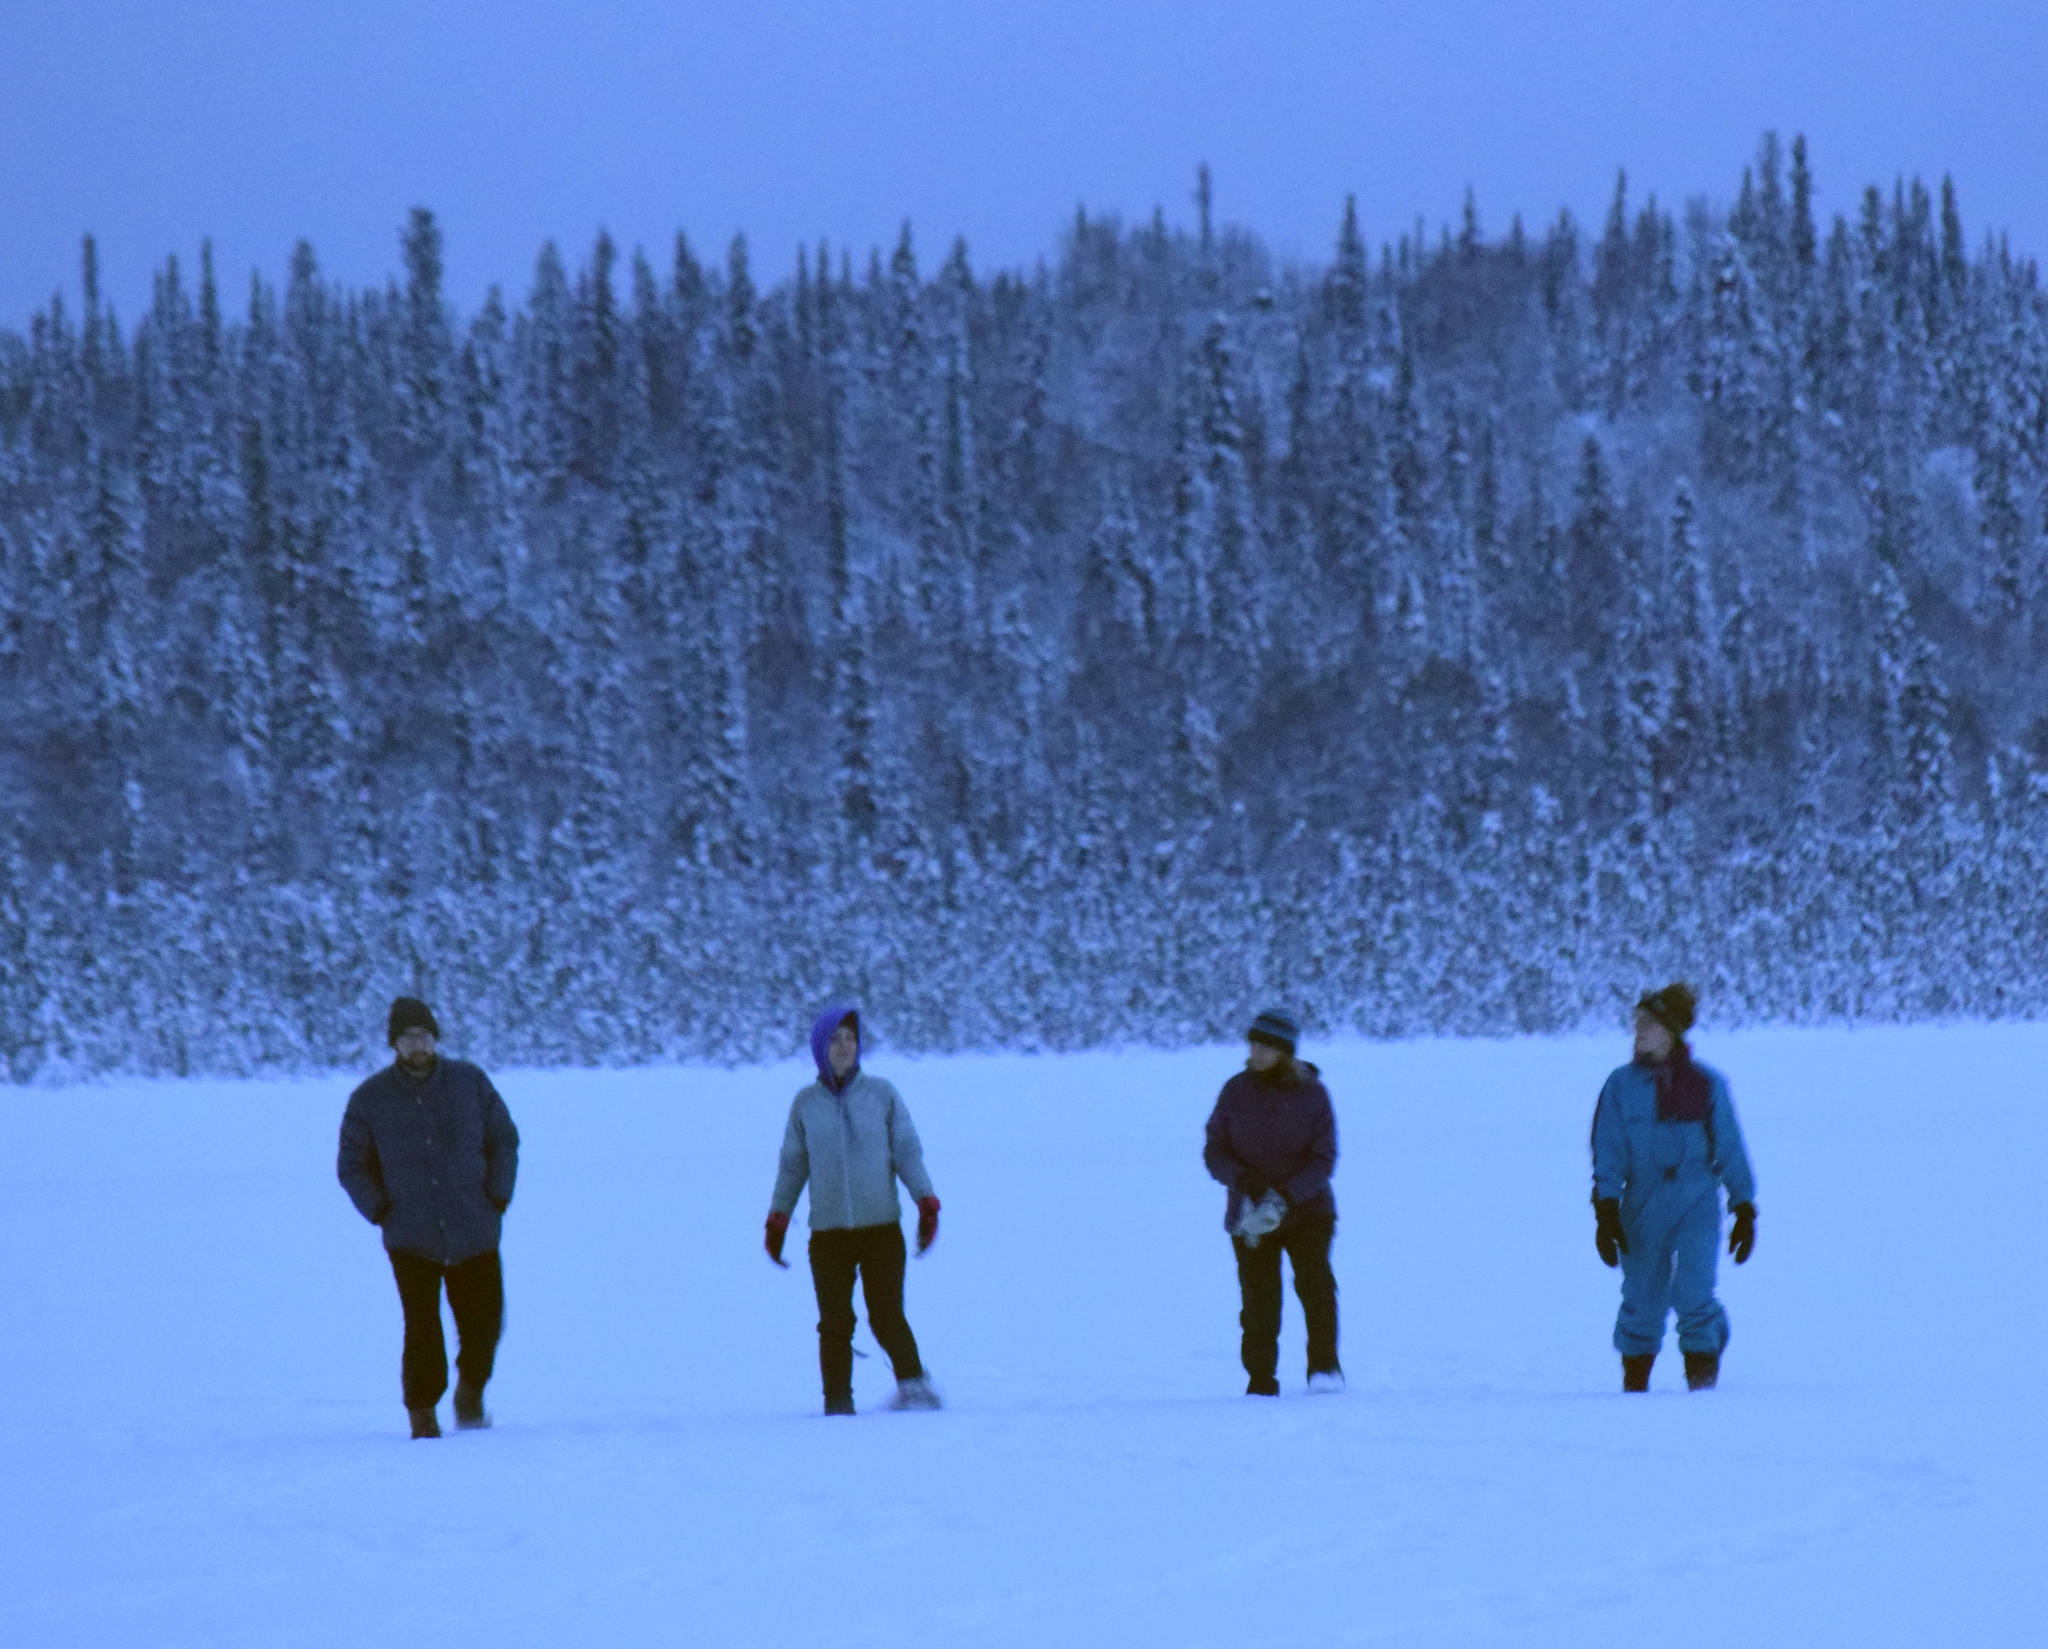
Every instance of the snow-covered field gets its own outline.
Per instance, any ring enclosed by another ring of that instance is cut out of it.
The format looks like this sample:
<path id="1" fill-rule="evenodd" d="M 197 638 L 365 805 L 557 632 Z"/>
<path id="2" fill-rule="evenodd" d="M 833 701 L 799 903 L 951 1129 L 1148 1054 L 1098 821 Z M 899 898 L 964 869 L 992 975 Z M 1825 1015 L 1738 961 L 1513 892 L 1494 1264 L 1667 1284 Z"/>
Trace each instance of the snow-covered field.
<path id="1" fill-rule="evenodd" d="M 2041 1259 L 2048 1166 L 2048 1025 L 1702 1035 L 1700 1054 L 1729 1072 L 1759 1177 L 1760 1247 L 1748 1268 L 1721 1270 L 1734 1333 L 1719 1392 L 1688 1396 L 1669 1342 L 1650 1398 L 1623 1400 L 1609 1336 L 1618 1283 L 1593 1254 L 1584 1141 L 1593 1097 L 1623 1038 L 1317 1045 L 1343 1127 L 1338 1247 L 1348 1396 L 1302 1396 L 1300 1315 L 1290 1292 L 1280 1402 L 1241 1396 L 1231 1258 L 1199 1150 L 1202 1120 L 1238 1052 L 869 1061 L 904 1090 L 946 1207 L 940 1244 L 910 1271 L 908 1310 L 950 1408 L 940 1415 L 890 1415 L 881 1356 L 859 1364 L 860 1419 L 820 1419 L 808 1274 L 771 1268 L 758 1241 L 794 1068 L 496 1074 L 526 1141 L 505 1247 L 509 1313 L 489 1433 L 410 1443 L 398 1397 L 399 1304 L 379 1247 L 332 1179 L 334 1135 L 350 1080 L 0 1092 L 0 1644 L 13 1645 L 806 1645 L 1701 1644 L 2039 1644 L 2048 1640 L 2048 1331 Z"/>

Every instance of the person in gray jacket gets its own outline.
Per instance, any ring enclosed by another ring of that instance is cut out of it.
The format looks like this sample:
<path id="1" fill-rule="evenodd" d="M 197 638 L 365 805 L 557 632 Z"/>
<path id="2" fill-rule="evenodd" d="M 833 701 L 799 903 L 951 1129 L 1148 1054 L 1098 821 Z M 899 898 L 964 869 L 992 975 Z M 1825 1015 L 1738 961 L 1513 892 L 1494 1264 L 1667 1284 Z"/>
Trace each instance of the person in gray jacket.
<path id="1" fill-rule="evenodd" d="M 512 1199 L 520 1138 L 503 1101 L 479 1067 L 438 1055 L 439 1027 L 427 1003 L 402 996 L 391 1005 L 386 1032 L 396 1060 L 353 1091 L 341 1123 L 337 1177 L 362 1216 L 381 1229 L 405 1315 L 401 1386 L 415 1439 L 439 1437 L 437 1405 L 448 1384 L 448 1365 L 440 1312 L 444 1285 L 460 1338 L 453 1412 L 458 1429 L 480 1429 L 491 1424 L 482 1401 L 503 1324 L 503 1280 L 499 1250 L 503 1216 Z"/>
<path id="2" fill-rule="evenodd" d="M 1605 1265 L 1622 1268 L 1622 1297 L 1612 1340 L 1622 1359 L 1624 1392 L 1646 1392 L 1669 1314 L 1675 1311 L 1689 1389 L 1714 1388 L 1730 1325 L 1714 1290 L 1721 1223 L 1720 1189 L 1725 1186 L 1733 1222 L 1728 1248 L 1738 1266 L 1750 1258 L 1756 1235 L 1755 1182 L 1725 1078 L 1694 1059 L 1684 1036 L 1694 1023 L 1697 1001 L 1688 985 L 1674 984 L 1641 997 L 1634 1017 L 1634 1059 L 1610 1074 L 1599 1095 L 1591 1131 L 1596 1248 Z"/>
<path id="3" fill-rule="evenodd" d="M 766 1226 L 766 1251 L 779 1266 L 790 1220 L 801 1192 L 809 1185 L 809 1256 L 819 1311 L 819 1353 L 826 1415 L 853 1415 L 853 1290 L 859 1277 L 874 1337 L 889 1356 L 898 1383 L 893 1408 L 939 1408 L 903 1308 L 906 1251 L 895 1183 L 900 1179 L 915 1199 L 919 1214 L 917 1246 L 921 1256 L 936 1238 L 940 1205 L 923 1162 L 921 1145 L 910 1115 L 893 1085 L 860 1069 L 860 1022 L 857 1008 L 839 1003 L 818 1016 L 809 1041 L 819 1077 L 797 1094 L 790 1109 Z"/>

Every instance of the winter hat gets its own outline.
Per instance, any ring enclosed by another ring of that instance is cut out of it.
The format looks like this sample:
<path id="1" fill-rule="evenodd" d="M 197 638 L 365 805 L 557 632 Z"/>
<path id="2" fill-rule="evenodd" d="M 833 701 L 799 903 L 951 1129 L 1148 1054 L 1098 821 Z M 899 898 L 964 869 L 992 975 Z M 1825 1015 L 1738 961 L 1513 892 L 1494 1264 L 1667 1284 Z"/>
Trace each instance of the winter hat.
<path id="1" fill-rule="evenodd" d="M 1637 1011 L 1647 1013 L 1665 1027 L 1676 1038 L 1683 1038 L 1695 1023 L 1697 1000 L 1694 990 L 1684 982 L 1674 982 L 1659 990 L 1645 994 L 1637 1003 Z"/>
<path id="2" fill-rule="evenodd" d="M 1249 1041 L 1275 1048 L 1291 1057 L 1295 1052 L 1299 1035 L 1299 1025 L 1292 1015 L 1282 1009 L 1268 1008 L 1257 1015 L 1247 1035 Z"/>
<path id="3" fill-rule="evenodd" d="M 390 1045 L 395 1047 L 401 1035 L 409 1029 L 424 1028 L 438 1039 L 441 1033 L 433 1012 L 425 1002 L 413 997 L 401 996 L 393 1001 L 389 1013 L 387 1034 Z"/>

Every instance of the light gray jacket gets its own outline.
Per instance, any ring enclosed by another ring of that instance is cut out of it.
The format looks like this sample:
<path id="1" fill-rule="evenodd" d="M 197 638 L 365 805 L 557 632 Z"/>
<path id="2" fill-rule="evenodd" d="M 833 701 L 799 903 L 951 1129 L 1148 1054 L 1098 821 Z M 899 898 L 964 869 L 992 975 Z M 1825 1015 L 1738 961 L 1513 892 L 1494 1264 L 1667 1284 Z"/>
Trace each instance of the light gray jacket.
<path id="1" fill-rule="evenodd" d="M 820 1080 L 799 1091 L 790 1109 L 770 1211 L 789 1216 L 807 1182 L 810 1188 L 809 1225 L 818 1231 L 898 1223 L 902 1214 L 895 1187 L 899 1178 L 917 1200 L 935 1194 L 923 1162 L 921 1143 L 907 1109 L 891 1082 L 858 1071 L 842 1093 L 835 1094 Z"/>

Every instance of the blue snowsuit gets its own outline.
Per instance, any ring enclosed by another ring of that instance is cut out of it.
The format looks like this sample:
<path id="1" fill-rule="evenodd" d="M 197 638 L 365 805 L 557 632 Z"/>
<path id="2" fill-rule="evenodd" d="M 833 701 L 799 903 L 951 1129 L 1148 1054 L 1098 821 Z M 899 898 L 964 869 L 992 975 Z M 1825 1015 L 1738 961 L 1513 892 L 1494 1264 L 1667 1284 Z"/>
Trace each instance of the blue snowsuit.
<path id="1" fill-rule="evenodd" d="M 1754 1200 L 1754 1180 L 1725 1079 L 1710 1067 L 1694 1064 L 1712 1091 L 1709 1121 L 1660 1120 L 1657 1068 L 1638 1060 L 1614 1070 L 1603 1085 L 1593 1118 L 1591 1141 L 1595 1200 L 1617 1199 L 1629 1249 L 1621 1256 L 1622 1299 L 1612 1341 L 1622 1356 L 1653 1355 L 1661 1348 L 1667 1313 L 1676 1310 L 1681 1350 L 1719 1354 L 1730 1336 L 1727 1315 L 1714 1294 L 1721 1230 L 1721 1211 L 1716 1184 L 1726 1186 L 1730 1206 Z"/>

